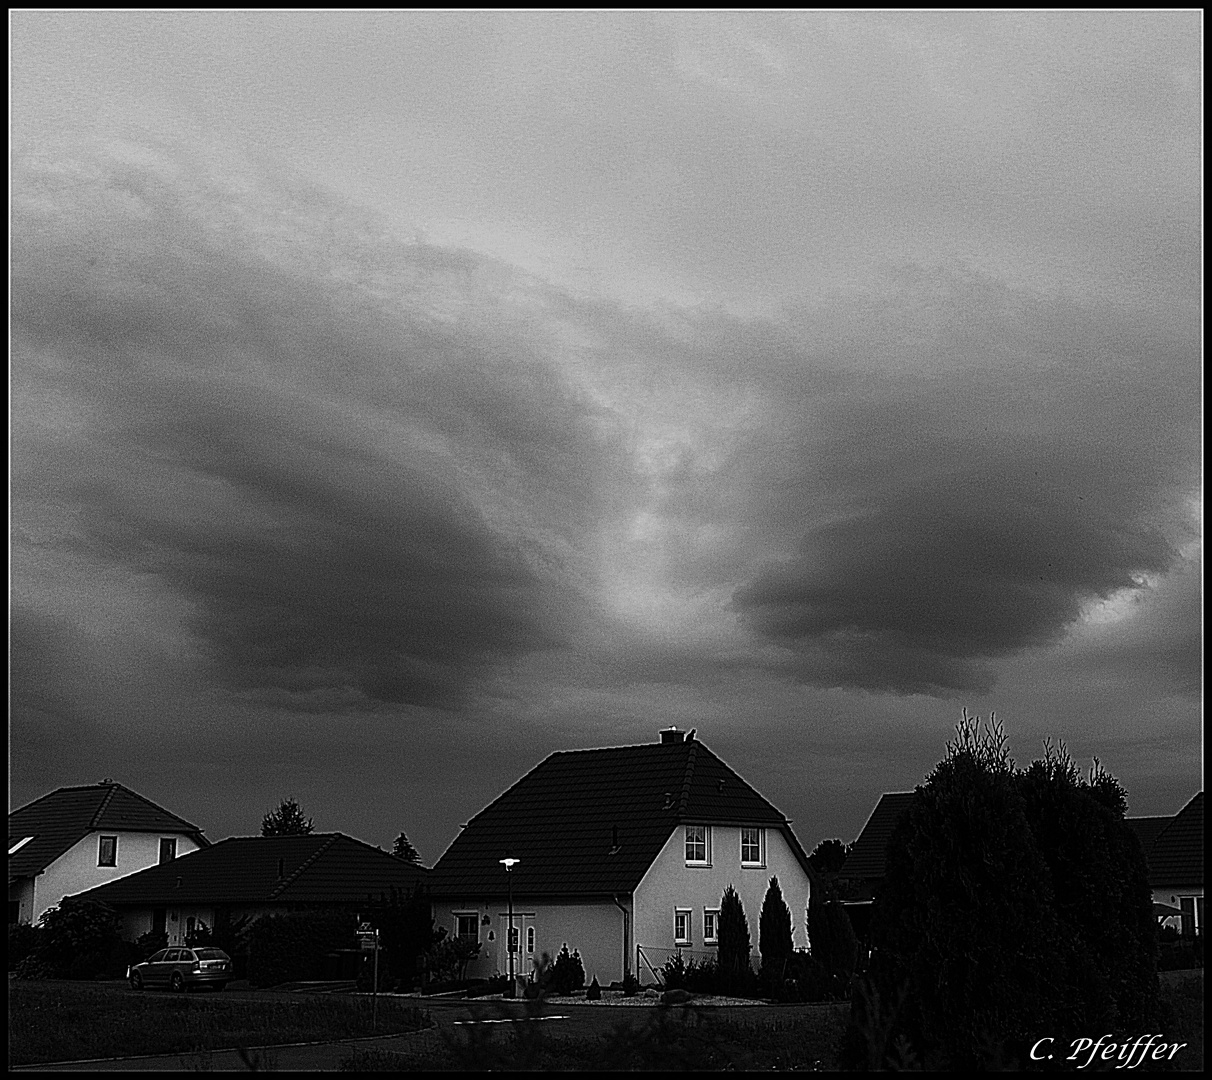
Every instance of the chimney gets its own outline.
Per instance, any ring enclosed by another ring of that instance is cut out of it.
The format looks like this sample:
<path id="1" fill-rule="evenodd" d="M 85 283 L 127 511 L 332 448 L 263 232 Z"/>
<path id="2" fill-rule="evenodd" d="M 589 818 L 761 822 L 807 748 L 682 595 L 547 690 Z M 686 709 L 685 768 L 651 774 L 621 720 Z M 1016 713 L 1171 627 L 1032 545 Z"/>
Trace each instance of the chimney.
<path id="1" fill-rule="evenodd" d="M 685 733 L 680 731 L 676 726 L 671 726 L 671 728 L 660 730 L 661 744 L 674 744 L 683 742 Z"/>

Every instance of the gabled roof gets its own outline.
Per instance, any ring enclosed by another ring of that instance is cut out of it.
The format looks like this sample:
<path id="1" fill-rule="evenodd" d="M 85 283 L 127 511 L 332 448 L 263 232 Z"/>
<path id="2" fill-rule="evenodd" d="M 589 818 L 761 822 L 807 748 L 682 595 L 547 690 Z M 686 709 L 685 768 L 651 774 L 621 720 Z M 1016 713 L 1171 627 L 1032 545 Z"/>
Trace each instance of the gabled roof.
<path id="1" fill-rule="evenodd" d="M 411 891 L 431 873 L 428 869 L 404 862 L 391 854 L 341 833 L 313 833 L 305 836 L 235 837 L 84 892 L 80 896 L 114 905 L 159 906 L 185 903 L 254 905 L 364 902 L 368 896 L 376 898 L 395 889 Z"/>
<path id="2" fill-rule="evenodd" d="M 1146 851 L 1149 870 L 1150 883 L 1159 886 L 1202 885 L 1204 868 L 1204 794 L 1202 790 L 1160 831 Z"/>
<path id="3" fill-rule="evenodd" d="M 9 858 L 9 880 L 37 875 L 89 833 L 100 830 L 152 832 L 187 835 L 201 846 L 209 844 L 197 826 L 173 814 L 123 785 L 108 780 L 92 785 L 60 788 L 10 813 L 8 820 L 9 850 L 27 837 L 33 837 Z"/>
<path id="4" fill-rule="evenodd" d="M 433 895 L 488 897 L 506 895 L 507 880 L 499 860 L 508 854 L 521 860 L 511 873 L 514 896 L 601 896 L 633 892 L 678 823 L 752 824 L 781 829 L 809 876 L 807 858 L 782 814 L 703 744 L 690 738 L 686 741 L 553 753 L 468 823 L 435 866 L 430 884 Z"/>
<path id="5" fill-rule="evenodd" d="M 885 875 L 887 847 L 896 826 L 909 807 L 914 795 L 913 791 L 883 794 L 848 854 L 838 876 L 842 878 L 871 880 L 882 879 Z"/>
<path id="6" fill-rule="evenodd" d="M 1174 820 L 1173 816 L 1125 818 L 1126 823 L 1136 835 L 1147 858 L 1153 843 L 1157 836 Z"/>

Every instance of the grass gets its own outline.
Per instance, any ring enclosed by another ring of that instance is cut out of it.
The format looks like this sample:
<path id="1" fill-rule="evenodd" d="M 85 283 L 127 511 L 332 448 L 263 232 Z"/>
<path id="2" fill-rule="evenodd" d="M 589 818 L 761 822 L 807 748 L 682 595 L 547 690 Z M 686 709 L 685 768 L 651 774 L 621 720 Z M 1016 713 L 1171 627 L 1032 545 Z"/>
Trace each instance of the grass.
<path id="1" fill-rule="evenodd" d="M 570 1037 L 551 1033 L 546 1024 L 503 1025 L 499 1028 L 471 1027 L 465 1035 L 446 1032 L 430 1035 L 403 1052 L 354 1048 L 342 1062 L 342 1071 L 633 1071 L 730 1071 L 742 1069 L 834 1070 L 846 1016 L 846 1007 L 808 1010 L 796 1017 L 721 1019 L 710 1009 L 646 1009 L 644 1021 L 630 1026 L 622 1020 L 609 1035 Z"/>
<path id="2" fill-rule="evenodd" d="M 9 980 L 9 1058 L 10 1066 L 120 1056 L 186 1053 L 278 1043 L 305 1042 L 363 1036 L 370 1033 L 370 999 L 341 996 L 272 997 L 261 1000 L 214 993 L 179 995 L 146 992 L 136 993 L 120 987 L 61 981 Z M 377 1034 L 402 1033 L 428 1026 L 422 1011 L 394 999 L 379 999 Z"/>

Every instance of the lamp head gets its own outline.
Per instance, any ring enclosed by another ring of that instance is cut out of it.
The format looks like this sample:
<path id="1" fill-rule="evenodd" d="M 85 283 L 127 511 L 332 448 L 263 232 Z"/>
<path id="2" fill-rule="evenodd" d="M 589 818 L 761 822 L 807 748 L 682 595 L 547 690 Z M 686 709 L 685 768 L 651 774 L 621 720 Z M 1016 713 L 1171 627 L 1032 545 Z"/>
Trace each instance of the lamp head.
<path id="1" fill-rule="evenodd" d="M 498 861 L 505 866 L 507 872 L 511 871 L 514 865 L 518 864 L 521 860 L 517 858 L 507 857 Z"/>

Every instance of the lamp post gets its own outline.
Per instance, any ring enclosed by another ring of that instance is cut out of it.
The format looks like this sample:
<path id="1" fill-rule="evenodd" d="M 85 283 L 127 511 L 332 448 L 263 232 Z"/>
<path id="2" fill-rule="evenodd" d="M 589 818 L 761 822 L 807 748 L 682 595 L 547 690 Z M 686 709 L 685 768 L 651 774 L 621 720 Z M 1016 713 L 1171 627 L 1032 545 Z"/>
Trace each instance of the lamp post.
<path id="1" fill-rule="evenodd" d="M 507 950 L 509 965 L 509 985 L 505 996 L 512 997 L 516 996 L 516 984 L 514 974 L 514 949 L 513 926 L 512 885 L 511 871 L 514 865 L 518 864 L 521 860 L 507 856 L 499 861 L 505 867 L 507 875 L 508 908 Z"/>

